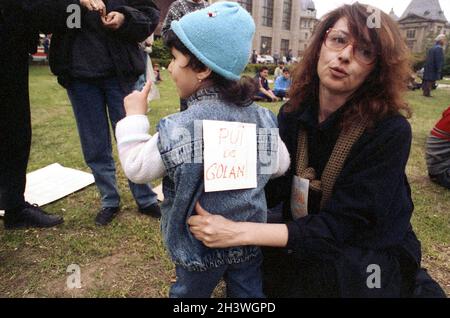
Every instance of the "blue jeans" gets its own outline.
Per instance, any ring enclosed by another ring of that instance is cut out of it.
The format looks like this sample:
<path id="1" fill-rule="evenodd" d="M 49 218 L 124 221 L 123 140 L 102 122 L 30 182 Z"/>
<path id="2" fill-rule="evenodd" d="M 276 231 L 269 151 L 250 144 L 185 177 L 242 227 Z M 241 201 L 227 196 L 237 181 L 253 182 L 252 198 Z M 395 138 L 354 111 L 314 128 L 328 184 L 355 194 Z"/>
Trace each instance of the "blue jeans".
<path id="1" fill-rule="evenodd" d="M 287 91 L 285 90 L 274 90 L 275 97 L 276 96 L 280 98 L 284 98 L 287 97 Z"/>
<path id="2" fill-rule="evenodd" d="M 71 102 L 76 120 L 84 158 L 86 163 L 92 171 L 94 176 L 96 185 L 100 191 L 102 204 L 102 208 L 114 207 L 118 207 L 120 202 L 120 198 L 117 186 L 115 164 L 112 154 L 112 146 L 109 122 L 110 122 L 114 133 L 117 122 L 125 117 L 125 111 L 123 101 L 125 96 L 131 91 L 131 86 L 129 92 L 125 91 L 121 86 L 117 78 L 104 78 L 106 79 L 84 80 L 74 79 L 67 88 L 68 95 Z M 128 181 L 132 193 L 137 203 L 139 208 L 145 208 L 157 202 L 157 195 L 154 193 L 149 185 L 138 185 Z"/>
<path id="3" fill-rule="evenodd" d="M 262 254 L 260 253 L 257 257 L 247 262 L 236 264 L 222 266 L 203 272 L 189 271 L 182 267 L 177 265 L 176 267 L 177 281 L 172 286 L 169 294 L 171 298 L 209 298 L 222 277 L 224 278 L 227 288 L 227 298 L 265 298 L 262 289 Z"/>

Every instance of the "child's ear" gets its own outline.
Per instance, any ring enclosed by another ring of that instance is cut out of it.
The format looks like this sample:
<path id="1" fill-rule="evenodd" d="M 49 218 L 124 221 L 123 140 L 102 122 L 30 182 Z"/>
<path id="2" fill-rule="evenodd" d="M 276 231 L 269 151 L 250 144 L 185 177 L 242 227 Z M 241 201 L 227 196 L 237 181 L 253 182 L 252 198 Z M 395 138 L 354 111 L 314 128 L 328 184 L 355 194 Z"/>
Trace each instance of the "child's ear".
<path id="1" fill-rule="evenodd" d="M 198 73 L 197 74 L 197 79 L 202 81 L 205 80 L 211 75 L 212 71 L 210 68 L 206 68 L 205 70 Z"/>

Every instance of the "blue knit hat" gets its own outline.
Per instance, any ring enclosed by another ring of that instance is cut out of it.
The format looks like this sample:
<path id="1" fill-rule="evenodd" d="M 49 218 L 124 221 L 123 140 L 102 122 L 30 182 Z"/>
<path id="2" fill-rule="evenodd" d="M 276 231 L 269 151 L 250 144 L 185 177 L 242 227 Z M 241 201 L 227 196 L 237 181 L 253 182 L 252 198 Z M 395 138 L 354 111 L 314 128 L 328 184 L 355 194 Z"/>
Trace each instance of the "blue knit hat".
<path id="1" fill-rule="evenodd" d="M 190 52 L 214 72 L 229 80 L 239 80 L 241 74 L 244 70 L 249 60 L 255 28 L 255 24 L 250 14 L 238 4 L 234 2 L 218 2 L 204 9 L 196 11 L 186 15 L 178 21 L 174 21 L 170 24 L 173 31 Z"/>

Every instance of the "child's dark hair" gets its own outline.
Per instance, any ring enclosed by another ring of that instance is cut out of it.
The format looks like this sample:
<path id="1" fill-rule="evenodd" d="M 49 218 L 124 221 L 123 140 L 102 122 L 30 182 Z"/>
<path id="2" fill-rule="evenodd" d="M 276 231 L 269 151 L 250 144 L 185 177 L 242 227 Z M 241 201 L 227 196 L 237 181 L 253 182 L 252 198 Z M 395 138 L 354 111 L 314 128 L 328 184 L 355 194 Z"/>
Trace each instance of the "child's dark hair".
<path id="1" fill-rule="evenodd" d="M 241 79 L 237 81 L 227 79 L 218 74 L 213 71 L 207 79 L 211 80 L 218 89 L 221 96 L 226 102 L 232 103 L 238 106 L 245 107 L 251 105 L 253 97 L 256 95 L 259 89 L 259 85 L 257 81 L 251 77 L 245 76 L 241 77 Z M 199 72 L 206 70 L 208 68 L 198 58 L 189 51 L 172 30 L 169 30 L 166 37 L 165 44 L 169 49 L 174 48 L 182 53 L 182 54 L 190 57 L 189 62 L 187 66 L 193 70 Z"/>

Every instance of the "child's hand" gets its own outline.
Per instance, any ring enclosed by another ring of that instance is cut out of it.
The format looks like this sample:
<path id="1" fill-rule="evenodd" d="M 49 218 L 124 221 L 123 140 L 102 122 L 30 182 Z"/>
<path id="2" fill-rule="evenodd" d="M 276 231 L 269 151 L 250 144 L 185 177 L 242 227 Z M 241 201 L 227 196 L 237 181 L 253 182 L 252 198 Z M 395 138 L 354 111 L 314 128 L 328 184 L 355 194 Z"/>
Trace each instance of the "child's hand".
<path id="1" fill-rule="evenodd" d="M 147 81 L 147 82 L 141 91 L 135 91 L 129 95 L 125 97 L 124 102 L 125 111 L 127 116 L 136 115 L 144 115 L 147 113 L 148 105 L 147 99 L 152 87 L 152 81 Z"/>

